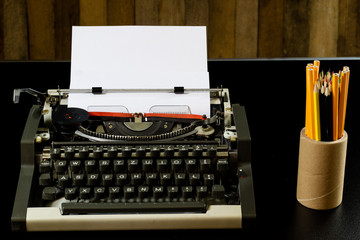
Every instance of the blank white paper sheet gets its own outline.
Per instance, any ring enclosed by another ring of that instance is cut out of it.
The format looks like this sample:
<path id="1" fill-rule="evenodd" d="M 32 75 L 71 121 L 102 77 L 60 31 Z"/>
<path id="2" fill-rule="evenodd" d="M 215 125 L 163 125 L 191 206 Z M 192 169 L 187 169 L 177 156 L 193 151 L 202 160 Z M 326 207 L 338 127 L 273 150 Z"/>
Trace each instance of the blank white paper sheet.
<path id="1" fill-rule="evenodd" d="M 72 38 L 72 52 L 70 89 L 90 89 L 94 87 L 101 87 L 105 89 L 171 89 L 180 86 L 186 89 L 199 88 L 209 89 L 209 77 L 207 66 L 206 27 L 170 26 L 95 26 L 90 27 L 73 27 Z M 191 114 L 197 114 L 210 116 L 210 101 L 209 92 L 194 92 L 181 94 L 163 93 L 125 92 L 127 93 L 107 93 L 103 94 L 71 93 L 68 100 L 68 107 L 78 107 L 89 111 L 94 108 L 105 112 L 119 105 L 122 111 L 132 113 L 138 112 L 147 113 L 151 112 L 154 106 L 163 106 L 170 113 L 180 113 L 175 106 L 187 106 Z M 174 108 L 174 112 L 168 110 Z"/>

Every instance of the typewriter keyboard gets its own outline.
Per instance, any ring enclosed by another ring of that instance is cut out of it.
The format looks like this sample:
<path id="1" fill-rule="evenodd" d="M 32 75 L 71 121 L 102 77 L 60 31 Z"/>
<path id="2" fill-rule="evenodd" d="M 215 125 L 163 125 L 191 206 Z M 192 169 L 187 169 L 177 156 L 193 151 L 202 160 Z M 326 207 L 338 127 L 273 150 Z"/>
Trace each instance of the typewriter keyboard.
<path id="1" fill-rule="evenodd" d="M 232 170 L 227 146 L 220 146 L 215 143 L 193 141 L 193 143 L 182 142 L 170 145 L 164 144 L 144 145 L 140 143 L 120 144 L 100 144 L 90 145 L 72 142 L 66 143 L 53 143 L 51 147 L 45 147 L 39 164 L 39 184 L 42 190 L 41 197 L 44 202 L 56 200 L 63 197 L 62 214 L 81 213 L 163 212 L 205 212 L 208 204 L 239 204 L 238 183 L 237 172 Z"/>

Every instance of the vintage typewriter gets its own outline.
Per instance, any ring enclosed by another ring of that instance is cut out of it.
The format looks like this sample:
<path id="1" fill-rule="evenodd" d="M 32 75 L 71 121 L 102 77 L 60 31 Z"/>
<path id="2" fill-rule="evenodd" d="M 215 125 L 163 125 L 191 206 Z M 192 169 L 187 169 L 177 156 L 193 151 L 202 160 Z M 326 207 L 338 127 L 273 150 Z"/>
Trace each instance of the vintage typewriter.
<path id="1" fill-rule="evenodd" d="M 19 102 L 20 92 L 27 92 L 36 97 L 38 101 L 30 110 L 21 140 L 21 168 L 12 217 L 12 227 L 14 231 L 122 230 L 147 229 L 184 229 L 247 228 L 253 225 L 256 217 L 251 166 L 251 141 L 244 107 L 237 104 L 231 105 L 228 88 L 210 89 L 211 116 L 204 116 L 180 114 L 145 113 L 90 112 L 77 108 L 67 108 L 67 101 L 71 89 L 55 89 L 42 93 L 29 89 L 14 89 L 14 102 Z M 105 91 L 100 88 L 94 88 L 89 91 L 95 94 L 101 94 Z M 174 88 L 174 94 L 184 92 L 183 88 Z"/>

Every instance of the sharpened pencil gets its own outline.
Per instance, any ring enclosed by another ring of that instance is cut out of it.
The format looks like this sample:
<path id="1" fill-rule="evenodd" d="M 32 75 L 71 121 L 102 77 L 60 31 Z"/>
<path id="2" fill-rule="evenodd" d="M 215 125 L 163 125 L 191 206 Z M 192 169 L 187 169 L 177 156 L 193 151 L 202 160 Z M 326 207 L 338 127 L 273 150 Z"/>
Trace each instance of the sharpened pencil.
<path id="1" fill-rule="evenodd" d="M 314 139 L 313 114 L 313 69 L 307 65 L 306 70 L 306 111 L 305 128 L 305 132 L 308 137 L 312 139 Z"/>
<path id="2" fill-rule="evenodd" d="M 332 84 L 332 96 L 333 104 L 332 102 L 333 108 L 333 139 L 334 141 L 338 140 L 338 119 L 339 101 L 339 75 L 338 73 L 334 73 L 333 75 Z"/>
<path id="3" fill-rule="evenodd" d="M 320 116 L 319 99 L 319 90 L 316 84 L 314 86 L 313 94 L 314 112 L 314 126 L 315 140 L 320 141 L 321 139 L 321 135 L 320 120 Z"/>
<path id="4" fill-rule="evenodd" d="M 305 134 L 310 138 L 317 141 L 335 141 L 339 139 L 343 136 L 344 130 L 349 85 L 350 67 L 343 67 L 343 70 L 338 73 L 329 70 L 326 74 L 319 69 L 320 61 L 314 59 L 314 63 L 307 64 L 306 69 L 306 101 Z"/>
<path id="5" fill-rule="evenodd" d="M 338 137 L 341 138 L 343 134 L 344 130 L 346 113 L 347 103 L 348 91 L 349 83 L 349 79 L 350 71 L 348 67 L 344 67 L 344 69 L 341 74 L 340 90 L 339 105 L 338 127 Z"/>

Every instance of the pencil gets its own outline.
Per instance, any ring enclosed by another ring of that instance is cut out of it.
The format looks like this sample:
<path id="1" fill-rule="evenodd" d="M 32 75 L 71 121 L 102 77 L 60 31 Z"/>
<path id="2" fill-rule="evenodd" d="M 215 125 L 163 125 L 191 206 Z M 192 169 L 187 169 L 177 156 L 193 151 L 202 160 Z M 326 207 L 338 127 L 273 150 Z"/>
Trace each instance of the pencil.
<path id="1" fill-rule="evenodd" d="M 318 60 L 314 60 L 314 64 L 313 62 L 314 66 L 317 66 L 320 70 L 320 61 Z"/>
<path id="2" fill-rule="evenodd" d="M 313 135 L 313 88 L 313 69 L 309 66 L 307 66 L 306 69 L 306 111 L 305 128 L 305 132 L 308 137 L 314 140 Z"/>
<path id="3" fill-rule="evenodd" d="M 325 121 L 325 127 L 326 135 L 323 141 L 332 141 L 333 139 L 333 134 L 332 112 L 332 98 L 331 94 L 330 89 L 328 86 L 325 91 L 325 116 L 326 120 Z"/>
<path id="4" fill-rule="evenodd" d="M 321 94 L 319 94 L 320 114 L 321 138 L 321 141 L 332 141 L 332 112 L 332 98 L 328 87 L 322 86 L 324 89 Z"/>
<path id="5" fill-rule="evenodd" d="M 313 94 L 314 112 L 314 124 L 315 140 L 319 141 L 321 140 L 320 123 L 320 117 L 319 100 L 319 90 L 316 84 L 314 86 Z"/>
<path id="6" fill-rule="evenodd" d="M 333 108 L 333 139 L 334 141 L 338 140 L 338 119 L 339 101 L 339 75 L 338 73 L 334 73 L 333 75 L 332 84 L 332 98 L 333 104 L 332 102 Z"/>
<path id="7" fill-rule="evenodd" d="M 339 103 L 339 107 L 338 126 L 338 132 L 339 136 L 337 137 L 341 138 L 343 134 L 344 130 L 345 122 L 346 111 L 347 103 L 348 89 L 349 83 L 349 79 L 350 71 L 348 67 L 344 67 L 344 69 L 341 73 L 340 92 Z"/>
<path id="8" fill-rule="evenodd" d="M 322 141 L 326 140 L 327 136 L 327 130 L 328 126 L 327 125 L 327 121 L 326 116 L 327 118 L 326 104 L 325 93 L 326 87 L 323 85 L 322 84 L 321 91 L 319 94 L 319 98 L 320 116 L 321 136 L 321 141 Z"/>

